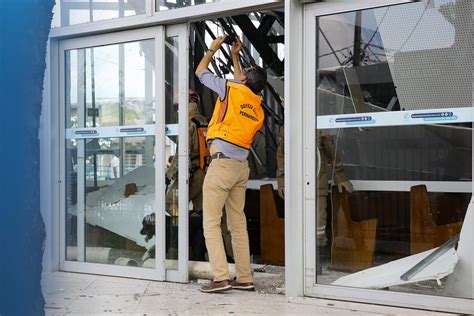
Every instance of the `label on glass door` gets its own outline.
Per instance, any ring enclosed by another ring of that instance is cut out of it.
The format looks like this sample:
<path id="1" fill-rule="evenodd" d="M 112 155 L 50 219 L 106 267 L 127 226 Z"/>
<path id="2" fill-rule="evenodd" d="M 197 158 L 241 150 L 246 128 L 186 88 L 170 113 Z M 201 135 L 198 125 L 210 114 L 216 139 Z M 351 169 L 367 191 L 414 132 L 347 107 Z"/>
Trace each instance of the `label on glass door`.
<path id="1" fill-rule="evenodd" d="M 143 136 L 155 136 L 155 124 L 147 124 L 149 125 L 135 126 L 107 127 L 85 128 L 71 128 L 66 130 L 66 139 L 88 139 L 110 137 L 120 137 Z M 165 132 L 167 136 L 174 136 L 178 135 L 178 124 L 167 124 L 165 128 Z"/>
<path id="2" fill-rule="evenodd" d="M 425 110 L 386 112 L 375 112 L 359 114 L 352 114 L 330 115 L 318 116 L 316 124 L 317 129 L 341 128 L 376 126 L 392 126 L 415 125 L 441 124 L 452 123 L 460 123 L 473 122 L 474 115 L 472 107 L 464 108 L 449 108 L 433 110 Z"/>

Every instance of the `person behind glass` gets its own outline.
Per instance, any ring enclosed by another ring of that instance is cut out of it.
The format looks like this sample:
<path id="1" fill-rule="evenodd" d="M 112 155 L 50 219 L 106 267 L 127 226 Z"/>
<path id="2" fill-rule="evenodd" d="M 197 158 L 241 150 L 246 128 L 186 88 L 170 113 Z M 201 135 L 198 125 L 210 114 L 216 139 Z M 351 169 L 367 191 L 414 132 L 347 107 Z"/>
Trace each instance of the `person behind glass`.
<path id="1" fill-rule="evenodd" d="M 211 44 L 209 50 L 205 55 L 196 69 L 195 73 L 203 85 L 219 94 L 209 126 L 206 139 L 209 145 L 212 160 L 210 164 L 204 182 L 203 191 L 204 235 L 214 282 L 204 286 L 200 290 L 207 293 L 224 291 L 232 289 L 249 290 L 254 290 L 253 280 L 250 267 L 250 256 L 248 235 L 244 211 L 246 187 L 249 175 L 249 169 L 247 159 L 248 153 L 255 135 L 263 125 L 264 117 L 264 111 L 261 105 L 262 99 L 258 94 L 262 91 L 266 84 L 267 75 L 265 70 L 259 67 L 252 67 L 241 70 L 238 59 L 241 43 L 237 36 L 233 39 L 232 54 L 234 70 L 234 80 L 226 80 L 213 75 L 207 68 L 213 56 L 224 42 L 225 37 L 217 37 Z M 228 227 L 231 235 L 236 271 L 236 277 L 233 281 L 229 280 L 228 266 L 221 233 L 221 222 L 222 212 L 224 205 L 226 209 Z"/>
<path id="2" fill-rule="evenodd" d="M 353 191 L 353 184 L 346 178 L 343 168 L 343 163 L 336 149 L 331 135 L 325 133 L 318 129 L 316 140 L 318 150 L 321 163 L 319 173 L 317 176 L 317 211 L 316 209 L 317 221 L 316 238 L 318 247 L 326 247 L 328 240 L 326 233 L 327 210 L 328 182 L 330 178 L 328 165 L 333 165 L 334 179 L 334 183 L 341 194 L 344 190 L 350 193 Z M 279 145 L 277 151 L 277 171 L 278 193 L 281 198 L 285 198 L 284 194 L 285 190 L 284 175 L 285 171 L 284 166 L 284 127 L 281 127 L 279 134 Z"/>
<path id="3" fill-rule="evenodd" d="M 170 155 L 168 158 L 166 168 L 168 169 L 171 165 L 174 158 L 174 155 Z"/>
<path id="4" fill-rule="evenodd" d="M 113 157 L 111 160 L 111 165 L 110 163 L 111 169 L 111 179 L 118 179 L 120 176 L 120 160 L 114 153 Z"/>
<path id="5" fill-rule="evenodd" d="M 202 188 L 204 180 L 206 167 L 201 161 L 204 149 L 200 145 L 199 135 L 198 131 L 199 127 L 208 126 L 208 119 L 199 113 L 199 99 L 198 95 L 190 92 L 188 106 L 188 116 L 189 136 L 188 140 L 189 168 L 189 189 L 188 197 L 193 205 L 193 210 L 189 215 L 189 236 L 191 252 L 189 258 L 194 261 L 205 261 L 205 251 L 204 238 L 202 230 L 202 198 L 203 200 Z M 168 160 L 169 165 L 166 171 L 166 184 L 168 188 L 166 196 L 166 207 L 169 212 L 176 205 L 177 201 L 173 195 L 178 188 L 178 155 L 171 155 Z M 168 258 L 177 259 L 177 246 L 178 248 L 177 234 L 172 234 L 172 238 L 171 247 L 168 251 Z"/>

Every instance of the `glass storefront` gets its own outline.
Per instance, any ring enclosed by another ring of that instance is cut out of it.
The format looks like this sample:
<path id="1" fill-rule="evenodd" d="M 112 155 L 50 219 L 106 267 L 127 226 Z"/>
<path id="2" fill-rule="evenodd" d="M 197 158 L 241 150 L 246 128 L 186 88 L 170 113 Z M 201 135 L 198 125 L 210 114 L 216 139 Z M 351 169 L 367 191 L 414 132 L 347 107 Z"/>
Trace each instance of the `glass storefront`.
<path id="1" fill-rule="evenodd" d="M 300 211 L 304 227 L 305 240 L 290 246 L 306 253 L 290 258 L 305 268 L 301 275 L 289 272 L 286 278 L 305 279 L 304 284 L 287 288 L 307 295 L 371 301 L 360 297 L 375 288 L 370 293 L 397 292 L 397 298 L 373 301 L 404 305 L 413 295 L 402 296 L 401 292 L 457 298 L 473 299 L 473 273 L 465 270 L 466 250 L 461 251 L 458 243 L 472 193 L 473 51 L 473 6 L 470 0 L 434 0 L 354 11 L 355 3 L 343 0 L 333 2 L 315 3 L 300 7 L 302 15 L 320 4 L 322 14 L 316 14 L 309 34 L 317 39 L 313 48 L 306 37 L 297 47 L 304 50 L 312 61 L 298 68 L 298 79 L 310 68 L 315 72 L 313 89 L 302 88 L 304 101 L 315 97 L 299 118 L 287 111 L 289 129 L 307 125 L 305 120 L 311 120 L 311 130 L 303 131 L 305 140 L 295 139 L 292 146 L 305 170 L 286 185 L 310 186 L 309 178 L 317 181 L 310 194 L 287 190 L 287 199 L 298 200 L 298 209 L 287 210 L 285 222 Z M 184 260 L 186 232 L 183 217 L 195 207 L 186 200 L 187 156 L 179 145 L 185 141 L 187 119 L 179 110 L 191 85 L 184 62 L 198 46 L 189 41 L 194 25 L 158 26 L 149 40 L 137 41 L 133 34 L 150 31 L 148 19 L 137 23 L 120 38 L 121 31 L 89 36 L 96 43 L 110 35 L 109 44 L 85 44 L 81 31 L 71 32 L 73 39 L 55 39 L 64 55 L 59 77 L 64 97 L 60 102 L 64 114 L 60 120 L 66 131 L 61 147 L 64 181 L 60 193 L 63 229 L 61 262 L 74 262 L 65 270 L 84 272 L 91 266 L 97 274 L 104 266 L 112 271 L 104 274 L 124 275 L 141 269 L 117 267 L 125 265 L 145 268 L 146 272 L 166 266 L 162 274 L 130 274 L 134 277 L 188 282 L 188 260 Z M 210 3 L 218 4 L 218 0 L 186 1 L 142 0 L 83 1 L 63 0 L 61 4 L 61 26 L 143 14 L 153 5 L 157 12 Z M 294 88 L 288 67 L 280 77 L 270 73 L 269 80 L 285 80 L 282 86 Z M 155 214 L 163 214 L 163 239 L 154 235 Z M 61 43 L 73 41 L 94 47 L 63 50 Z M 173 163 L 179 166 L 173 179 L 166 178 Z M 220 59 L 211 69 L 217 72 L 227 67 Z M 286 100 L 293 100 L 294 92 L 285 88 Z M 258 14 L 250 22 L 264 21 Z M 249 54 L 259 56 L 259 51 L 252 49 Z M 293 236 L 285 236 L 286 247 Z M 275 16 L 283 17 L 283 12 L 274 11 Z M 308 172 L 308 160 L 315 172 Z M 309 137 L 315 146 L 307 146 Z M 313 217 L 307 221 L 309 208 Z M 303 157 L 310 150 L 311 158 Z M 374 2 L 361 0 L 369 6 Z"/>
<path id="2" fill-rule="evenodd" d="M 316 100 L 317 126 L 315 138 L 317 163 L 316 216 L 316 284 L 323 284 L 465 298 L 472 298 L 472 291 L 461 291 L 472 286 L 472 274 L 460 275 L 459 262 L 467 258 L 457 243 L 472 192 L 472 143 L 473 9 L 471 1 L 457 0 L 443 0 L 384 7 L 317 17 L 316 27 L 317 37 L 316 63 L 317 67 Z M 419 265 L 424 258 L 426 265 Z"/>
<path id="3" fill-rule="evenodd" d="M 64 259 L 74 270 L 82 262 L 147 268 L 148 272 L 137 269 L 136 275 L 152 278 L 180 281 L 187 280 L 186 257 L 180 249 L 186 249 L 183 220 L 179 210 L 189 204 L 179 200 L 185 192 L 178 184 L 184 160 L 177 150 L 180 139 L 180 107 L 186 107 L 187 98 L 183 98 L 183 62 L 188 56 L 183 54 L 184 27 L 175 27 L 167 37 L 160 37 L 160 28 L 148 29 L 147 33 L 135 32 L 136 38 L 150 38 L 141 40 L 126 40 L 115 45 L 115 39 L 105 35 L 83 40 L 71 40 L 64 43 L 64 113 L 65 135 L 64 158 L 65 230 Z M 66 47 L 80 47 L 89 45 L 91 39 L 98 46 L 70 49 Z M 170 167 L 176 168 L 172 176 L 166 177 Z M 162 175 L 164 181 L 159 187 L 156 182 Z M 158 87 L 156 80 L 163 81 L 163 87 Z M 164 42 L 157 45 L 158 38 Z M 160 69 L 157 76 L 155 66 Z M 156 88 L 159 95 L 155 98 Z"/>

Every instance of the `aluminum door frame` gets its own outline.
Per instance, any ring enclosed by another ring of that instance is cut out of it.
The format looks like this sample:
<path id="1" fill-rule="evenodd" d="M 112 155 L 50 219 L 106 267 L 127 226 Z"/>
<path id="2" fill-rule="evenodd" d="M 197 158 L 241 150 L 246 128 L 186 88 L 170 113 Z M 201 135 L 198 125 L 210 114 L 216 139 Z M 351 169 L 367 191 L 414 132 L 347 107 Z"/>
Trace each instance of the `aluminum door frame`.
<path id="1" fill-rule="evenodd" d="M 304 280 L 304 295 L 330 299 L 336 299 L 387 305 L 454 312 L 467 313 L 474 311 L 474 300 L 458 298 L 386 291 L 317 284 L 316 279 L 316 220 L 315 216 L 316 202 L 316 161 L 314 129 L 316 124 L 316 76 L 317 62 L 316 58 L 317 36 L 315 31 L 318 17 L 322 16 L 367 9 L 372 9 L 394 5 L 400 5 L 412 3 L 418 1 L 402 0 L 331 0 L 323 2 L 304 5 L 303 36 L 306 40 L 303 45 L 303 64 L 307 66 L 303 68 L 303 106 L 305 113 L 303 120 L 303 165 L 305 186 L 304 191 L 303 216 L 304 220 L 304 258 L 303 262 Z M 474 146 L 474 134 L 473 136 L 473 148 Z"/>
<path id="2" fill-rule="evenodd" d="M 179 37 L 179 65 L 183 65 L 179 70 L 179 128 L 180 142 L 184 145 L 179 147 L 179 198 L 178 205 L 179 209 L 188 209 L 188 185 L 187 187 L 188 165 L 187 153 L 188 131 L 187 117 L 188 107 L 188 32 L 189 28 L 187 24 L 167 26 L 161 26 L 69 39 L 60 41 L 58 45 L 58 72 L 52 74 L 52 82 L 58 83 L 59 87 L 57 95 L 58 99 L 55 103 L 58 107 L 59 161 L 59 175 L 57 191 L 58 201 L 54 212 L 59 220 L 53 220 L 56 224 L 54 229 L 60 231 L 53 235 L 53 245 L 59 246 L 59 269 L 63 271 L 136 278 L 163 281 L 188 282 L 188 216 L 180 216 L 178 220 L 178 270 L 167 270 L 165 256 L 165 217 L 164 212 L 157 212 L 155 236 L 160 236 L 156 239 L 155 268 L 132 267 L 93 263 L 66 261 L 65 188 L 65 141 L 66 137 L 65 118 L 65 52 L 69 50 L 117 44 L 150 39 L 154 39 L 155 51 L 155 130 L 154 135 L 156 144 L 155 149 L 156 165 L 163 167 L 155 169 L 155 189 L 156 209 L 165 210 L 165 172 L 166 160 L 163 154 L 159 155 L 159 147 L 164 154 L 165 142 L 165 61 L 165 43 L 166 37 Z"/>
<path id="3" fill-rule="evenodd" d="M 188 249 L 189 241 L 189 219 L 188 215 L 189 211 L 188 186 L 189 175 L 188 130 L 188 121 L 189 69 L 189 24 L 179 24 L 177 25 L 167 26 L 164 38 L 159 42 L 164 44 L 159 48 L 160 52 L 163 56 L 160 60 L 162 71 L 159 71 L 159 76 L 164 76 L 156 81 L 157 87 L 156 91 L 160 91 L 161 100 L 159 104 L 165 104 L 165 79 L 164 75 L 165 63 L 164 51 L 166 38 L 171 37 L 178 37 L 179 46 L 178 51 L 179 57 L 179 98 L 179 106 L 178 120 L 179 124 L 178 169 L 178 208 L 180 212 L 178 219 L 178 270 L 166 270 L 166 280 L 170 281 L 186 283 L 189 281 L 189 253 Z M 163 185 L 165 182 L 165 170 L 166 162 L 164 155 L 161 154 L 159 164 L 157 181 Z M 158 128 L 163 128 L 158 133 L 163 136 L 160 145 L 164 153 L 165 145 L 165 109 L 163 105 L 160 109 L 163 119 L 159 121 Z M 165 190 L 161 190 L 161 197 L 159 206 L 165 209 Z M 162 216 L 163 232 L 165 225 L 165 217 L 164 212 L 160 212 Z M 165 258 L 164 251 L 161 258 Z M 165 249 L 164 243 L 161 249 Z M 163 237 L 162 242 L 166 241 Z"/>

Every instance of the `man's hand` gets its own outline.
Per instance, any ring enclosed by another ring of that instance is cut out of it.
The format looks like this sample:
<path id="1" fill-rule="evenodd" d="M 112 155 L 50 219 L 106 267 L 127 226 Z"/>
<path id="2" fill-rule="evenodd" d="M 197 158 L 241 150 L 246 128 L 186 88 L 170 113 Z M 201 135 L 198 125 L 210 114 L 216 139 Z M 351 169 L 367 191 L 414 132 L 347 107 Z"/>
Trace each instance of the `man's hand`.
<path id="1" fill-rule="evenodd" d="M 344 181 L 338 184 L 337 185 L 337 186 L 339 193 L 342 193 L 344 188 L 348 193 L 351 193 L 353 190 L 353 186 L 351 182 L 349 181 Z"/>
<path id="2" fill-rule="evenodd" d="M 237 37 L 236 35 L 235 40 L 232 44 L 232 55 L 234 56 L 238 56 L 239 52 L 240 52 L 241 48 L 242 45 L 240 40 L 238 36 Z"/>
<path id="3" fill-rule="evenodd" d="M 285 199 L 285 192 L 284 187 L 278 187 L 278 195 L 283 199 Z"/>
<path id="4" fill-rule="evenodd" d="M 239 61 L 239 53 L 242 46 L 240 39 L 237 35 L 232 45 L 232 57 L 234 69 L 234 79 L 241 80 L 241 69 Z"/>
<path id="5" fill-rule="evenodd" d="M 210 50 L 217 52 L 217 50 L 219 50 L 223 43 L 225 38 L 224 36 L 220 36 L 213 40 L 213 41 L 210 45 Z"/>

